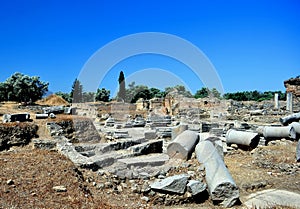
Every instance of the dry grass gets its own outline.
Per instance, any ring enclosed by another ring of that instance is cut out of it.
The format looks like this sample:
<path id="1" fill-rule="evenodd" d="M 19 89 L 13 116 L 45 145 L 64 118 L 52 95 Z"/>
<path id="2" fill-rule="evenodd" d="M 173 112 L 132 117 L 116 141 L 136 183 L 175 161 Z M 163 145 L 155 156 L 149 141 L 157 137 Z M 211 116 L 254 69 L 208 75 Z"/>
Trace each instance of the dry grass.
<path id="1" fill-rule="evenodd" d="M 53 94 L 43 99 L 37 101 L 36 104 L 43 105 L 54 106 L 62 105 L 66 105 L 70 104 L 61 97 L 57 95 Z"/>
<path id="2" fill-rule="evenodd" d="M 281 170 L 275 167 L 281 164 L 286 164 L 291 165 L 295 167 L 299 166 L 295 161 L 295 156 L 296 142 L 286 142 L 286 145 L 281 144 L 266 146 L 267 147 L 257 148 L 256 152 L 262 150 L 264 154 L 259 155 L 255 156 L 249 152 L 239 150 L 233 155 L 229 155 L 225 157 L 225 162 L 233 178 L 240 189 L 241 196 L 242 201 L 246 199 L 243 198 L 256 191 L 270 188 L 277 189 L 282 189 L 287 190 L 293 192 L 300 193 L 300 176 L 299 167 L 297 172 L 290 174 L 288 172 L 284 172 L 280 171 Z M 267 185 L 262 188 L 257 188 L 250 190 L 245 190 L 244 185 L 250 184 L 263 181 L 267 181 Z M 272 166 L 269 168 L 262 168 L 256 164 L 257 160 L 270 163 Z"/>
<path id="3" fill-rule="evenodd" d="M 1 167 L 0 178 L 0 208 L 112 208 L 105 199 L 93 193 L 89 188 L 84 177 L 78 169 L 67 159 L 63 156 L 55 152 L 44 151 L 40 150 L 33 150 L 29 146 L 21 148 L 15 148 L 15 150 L 0 153 L 0 163 Z M 61 185 L 67 188 L 67 192 L 57 192 L 53 190 L 53 186 L 61 186 Z M 10 178 L 14 182 L 10 185 L 6 184 Z"/>

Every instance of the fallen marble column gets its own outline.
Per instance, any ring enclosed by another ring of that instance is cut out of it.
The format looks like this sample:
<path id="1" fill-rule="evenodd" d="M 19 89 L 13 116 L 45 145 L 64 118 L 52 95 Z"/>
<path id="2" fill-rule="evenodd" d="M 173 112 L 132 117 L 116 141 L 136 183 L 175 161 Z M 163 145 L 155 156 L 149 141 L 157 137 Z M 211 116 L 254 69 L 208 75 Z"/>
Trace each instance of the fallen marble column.
<path id="1" fill-rule="evenodd" d="M 9 122 L 14 122 L 18 121 L 21 122 L 28 121 L 30 118 L 30 114 L 28 113 L 17 113 L 15 114 L 4 114 L 3 117 L 3 121 L 4 123 Z"/>
<path id="2" fill-rule="evenodd" d="M 180 134 L 186 130 L 188 130 L 188 125 L 186 124 L 181 124 L 173 128 L 172 129 L 172 140 L 173 140 Z"/>
<path id="3" fill-rule="evenodd" d="M 287 125 L 293 122 L 296 122 L 300 120 L 300 112 L 298 113 L 294 113 L 284 117 L 280 118 L 280 123 L 281 121 L 282 125 Z"/>
<path id="4" fill-rule="evenodd" d="M 200 133 L 200 141 L 207 140 L 213 143 L 214 146 L 218 152 L 218 153 L 222 159 L 223 161 L 224 159 L 224 149 L 222 140 L 221 138 L 223 137 L 215 137 L 210 135 L 206 133 Z"/>
<path id="5" fill-rule="evenodd" d="M 260 137 L 258 133 L 249 132 L 243 131 L 239 131 L 231 129 L 227 131 L 226 136 L 226 143 L 229 144 L 234 144 L 248 146 L 252 148 L 258 147 L 257 146 L 259 142 L 260 138 Z"/>
<path id="6" fill-rule="evenodd" d="M 251 209 L 256 208 L 277 208 L 279 205 L 279 208 L 299 208 L 300 202 L 300 194 L 284 190 L 271 189 L 267 189 L 267 190 L 260 191 L 249 195 L 244 203 L 244 207 Z"/>
<path id="7" fill-rule="evenodd" d="M 195 150 L 198 161 L 204 165 L 206 173 L 205 177 L 211 199 L 216 203 L 219 203 L 225 207 L 230 207 L 234 205 L 239 199 L 239 190 L 228 170 L 226 167 L 224 162 L 218 153 L 212 142 L 206 140 L 198 143 Z"/>
<path id="8" fill-rule="evenodd" d="M 44 119 L 48 118 L 48 114 L 36 114 L 35 117 L 36 115 L 36 119 Z"/>
<path id="9" fill-rule="evenodd" d="M 296 133 L 293 127 L 289 126 L 279 127 L 265 126 L 263 132 L 263 136 L 267 139 L 272 139 L 272 138 L 276 139 L 281 138 L 285 138 L 296 139 Z"/>
<path id="10" fill-rule="evenodd" d="M 195 147 L 199 140 L 199 135 L 195 132 L 188 130 L 186 130 L 180 134 L 168 145 L 167 150 L 167 154 L 168 154 L 170 158 L 176 158 L 183 159 L 187 160 L 191 155 L 194 150 Z"/>
<path id="11" fill-rule="evenodd" d="M 293 122 L 289 125 L 294 128 L 295 131 L 299 136 L 300 132 L 300 123 L 298 122 Z"/>
<path id="12" fill-rule="evenodd" d="M 250 116 L 257 115 L 265 115 L 266 114 L 266 110 L 251 110 L 250 112 L 249 110 Z"/>

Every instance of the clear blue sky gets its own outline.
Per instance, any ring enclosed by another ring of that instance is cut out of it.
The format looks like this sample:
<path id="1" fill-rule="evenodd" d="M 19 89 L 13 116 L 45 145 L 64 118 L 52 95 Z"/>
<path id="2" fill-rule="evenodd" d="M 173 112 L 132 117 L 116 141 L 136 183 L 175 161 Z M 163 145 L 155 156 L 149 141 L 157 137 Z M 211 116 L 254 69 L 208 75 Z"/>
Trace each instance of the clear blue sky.
<path id="1" fill-rule="evenodd" d="M 193 0 L 189 1 L 137 0 L 118 1 L 112 0 L 59 1 L 55 0 L 0 0 L 0 81 L 2 82 L 16 71 L 33 76 L 38 74 L 42 80 L 50 83 L 49 90 L 55 92 L 60 91 L 69 92 L 72 84 L 89 58 L 99 49 L 115 39 L 131 34 L 143 32 L 160 32 L 176 35 L 192 43 L 205 53 L 214 66 L 223 84 L 225 92 L 230 92 L 252 90 L 264 91 L 269 90 L 284 90 L 283 80 L 300 75 L 300 0 L 267 0 L 223 1 Z M 122 69 L 127 77 L 142 69 L 157 68 L 166 70 L 176 75 L 194 92 L 204 85 L 186 71 L 186 67 L 166 58 L 154 55 L 141 57 L 137 56 L 121 62 L 114 66 L 106 76 L 100 86 L 110 89 L 113 93 L 117 86 L 118 73 Z M 167 74 L 165 80 L 169 80 Z"/>

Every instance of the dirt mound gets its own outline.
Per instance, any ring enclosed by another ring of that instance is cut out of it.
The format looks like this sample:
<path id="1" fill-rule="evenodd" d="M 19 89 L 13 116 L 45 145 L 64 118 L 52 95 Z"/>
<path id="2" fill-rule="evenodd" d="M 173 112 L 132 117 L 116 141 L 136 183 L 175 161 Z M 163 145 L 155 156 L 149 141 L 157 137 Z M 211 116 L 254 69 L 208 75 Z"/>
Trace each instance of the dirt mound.
<path id="1" fill-rule="evenodd" d="M 70 104 L 61 97 L 57 95 L 53 94 L 41 100 L 39 100 L 35 103 L 37 104 L 42 105 L 56 106 L 57 105 L 66 105 Z"/>

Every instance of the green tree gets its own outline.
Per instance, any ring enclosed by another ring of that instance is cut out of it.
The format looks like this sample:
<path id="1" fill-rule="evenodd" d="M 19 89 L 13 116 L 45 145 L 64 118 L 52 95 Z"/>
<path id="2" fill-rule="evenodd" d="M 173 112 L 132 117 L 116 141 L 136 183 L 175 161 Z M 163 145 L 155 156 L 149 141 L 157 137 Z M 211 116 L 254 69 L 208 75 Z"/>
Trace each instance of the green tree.
<path id="1" fill-rule="evenodd" d="M 210 90 L 212 96 L 219 99 L 221 98 L 221 94 L 216 88 L 212 88 L 211 91 Z"/>
<path id="2" fill-rule="evenodd" d="M 284 93 L 280 91 L 267 91 L 263 92 L 263 93 L 256 90 L 254 91 L 245 91 L 241 92 L 229 93 L 224 94 L 224 99 L 230 99 L 238 101 L 256 101 L 271 100 L 274 98 L 274 94 L 277 93 L 279 94 L 279 100 L 284 100 L 285 98 L 285 93 Z"/>
<path id="3" fill-rule="evenodd" d="M 100 88 L 102 89 L 97 89 L 95 100 L 98 101 L 108 102 L 109 100 L 110 95 L 110 91 L 105 89 L 106 88 Z"/>
<path id="4" fill-rule="evenodd" d="M 137 86 L 136 86 L 134 95 L 132 99 L 131 98 L 131 103 L 135 103 L 138 99 L 143 98 L 144 100 L 148 100 L 151 99 L 151 93 L 147 86 L 139 85 Z"/>
<path id="5" fill-rule="evenodd" d="M 118 81 L 119 83 L 119 89 L 117 97 L 118 100 L 122 100 L 124 101 L 126 97 L 125 79 L 125 77 L 123 71 L 121 71 L 119 75 Z"/>
<path id="6" fill-rule="evenodd" d="M 0 101 L 7 101 L 8 100 L 7 96 L 7 92 L 5 83 L 0 83 Z"/>
<path id="7" fill-rule="evenodd" d="M 48 90 L 49 83 L 41 81 L 40 82 L 40 77 L 36 76 L 31 77 L 18 72 L 16 72 L 3 83 L 1 85 L 0 89 L 2 95 L 1 98 L 12 101 L 23 102 L 34 102 L 42 98 L 42 97 Z"/>
<path id="8" fill-rule="evenodd" d="M 155 98 L 161 98 L 165 96 L 165 92 L 161 91 L 160 89 L 154 88 L 150 88 L 151 98 L 157 97 Z"/>
<path id="9" fill-rule="evenodd" d="M 74 82 L 73 83 L 72 88 L 70 93 L 70 97 L 71 97 L 73 103 L 78 103 L 82 102 L 83 98 L 83 87 L 80 81 L 76 78 Z"/>
<path id="10" fill-rule="evenodd" d="M 83 94 L 82 98 L 83 102 L 94 102 L 95 100 L 95 93 L 93 92 L 83 92 Z"/>
<path id="11" fill-rule="evenodd" d="M 186 90 L 185 87 L 186 86 L 181 85 L 177 85 L 173 87 L 166 87 L 165 90 L 165 94 L 167 94 L 175 90 L 176 92 L 177 90 L 178 94 L 182 95 L 189 98 L 193 97 L 193 96 L 190 91 Z"/>
<path id="12" fill-rule="evenodd" d="M 197 90 L 194 96 L 196 99 L 200 98 L 204 98 L 208 97 L 210 92 L 208 88 L 204 87 L 203 87 L 199 90 Z"/>
<path id="13" fill-rule="evenodd" d="M 147 86 L 141 85 L 135 85 L 135 82 L 131 82 L 128 86 L 130 88 L 126 89 L 126 96 L 125 100 L 126 102 L 135 103 L 139 98 L 143 98 L 143 99 L 147 100 L 152 98 L 152 95 L 150 91 Z"/>

